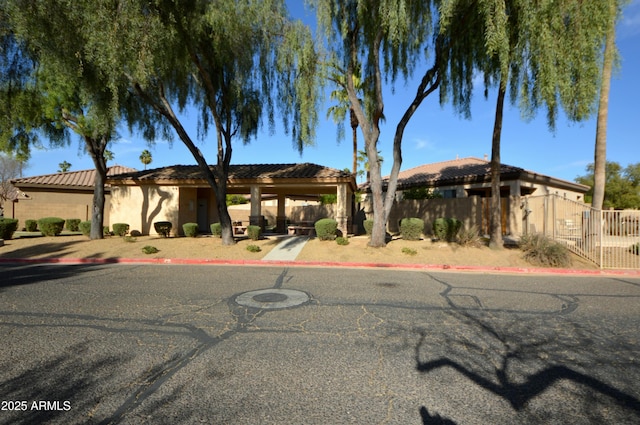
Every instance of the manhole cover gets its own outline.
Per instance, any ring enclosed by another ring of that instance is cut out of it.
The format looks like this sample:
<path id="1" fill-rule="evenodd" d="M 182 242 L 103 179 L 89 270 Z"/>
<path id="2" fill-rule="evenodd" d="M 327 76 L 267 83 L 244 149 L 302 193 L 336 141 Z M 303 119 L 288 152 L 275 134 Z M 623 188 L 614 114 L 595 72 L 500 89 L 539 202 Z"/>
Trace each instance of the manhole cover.
<path id="1" fill-rule="evenodd" d="M 302 291 L 286 289 L 266 289 L 247 292 L 239 295 L 235 299 L 236 303 L 243 306 L 261 309 L 281 309 L 293 307 L 301 305 L 309 301 L 309 295 Z"/>

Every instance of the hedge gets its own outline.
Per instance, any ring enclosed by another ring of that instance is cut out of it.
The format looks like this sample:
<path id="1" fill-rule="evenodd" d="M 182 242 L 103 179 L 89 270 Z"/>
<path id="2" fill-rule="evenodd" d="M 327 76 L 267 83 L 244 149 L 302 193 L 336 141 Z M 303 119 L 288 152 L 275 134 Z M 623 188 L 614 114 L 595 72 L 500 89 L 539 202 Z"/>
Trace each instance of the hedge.
<path id="1" fill-rule="evenodd" d="M 336 236 L 337 226 L 337 221 L 329 218 L 325 218 L 317 221 L 314 225 L 317 236 L 319 240 L 335 240 Z"/>
<path id="2" fill-rule="evenodd" d="M 163 237 L 169 238 L 172 227 L 172 223 L 167 221 L 158 221 L 160 222 L 155 222 L 153 223 L 155 231 L 157 233 Z"/>
<path id="3" fill-rule="evenodd" d="M 256 225 L 248 225 L 246 231 L 247 229 L 247 234 L 250 239 L 255 241 L 260 239 L 261 233 L 261 227 Z"/>
<path id="4" fill-rule="evenodd" d="M 33 232 L 37 231 L 37 221 L 33 219 L 27 219 L 25 222 L 25 227 L 27 232 Z"/>
<path id="5" fill-rule="evenodd" d="M 60 234 L 64 228 L 65 220 L 61 218 L 55 217 L 47 217 L 38 220 L 38 227 L 43 235 L 48 236 L 56 236 Z"/>
<path id="6" fill-rule="evenodd" d="M 114 223 L 112 226 L 114 234 L 114 235 L 119 236 L 124 236 L 128 233 L 129 229 L 129 224 L 125 223 Z"/>
<path id="7" fill-rule="evenodd" d="M 79 223 L 78 227 L 80 231 L 83 235 L 87 236 L 90 236 L 92 222 L 90 221 L 83 221 Z"/>
<path id="8" fill-rule="evenodd" d="M 65 228 L 70 231 L 75 232 L 79 231 L 79 223 L 82 221 L 79 219 L 67 219 L 65 222 Z"/>
<path id="9" fill-rule="evenodd" d="M 439 218 L 434 221 L 433 226 L 433 233 L 438 239 L 448 241 L 446 242 L 451 242 L 455 240 L 458 233 L 462 226 L 462 222 L 460 220 L 453 218 Z"/>
<path id="10" fill-rule="evenodd" d="M 403 240 L 420 240 L 422 236 L 424 229 L 424 221 L 419 218 L 405 218 L 401 220 L 400 226 L 400 230 Z"/>
<path id="11" fill-rule="evenodd" d="M 13 234 L 17 230 L 18 226 L 18 220 L 9 218 L 0 218 L 0 239 L 4 239 L 8 240 L 12 239 Z"/>
<path id="12" fill-rule="evenodd" d="M 365 219 L 363 223 L 364 228 L 367 235 L 370 236 L 371 236 L 372 231 L 374 222 L 372 219 Z"/>
<path id="13" fill-rule="evenodd" d="M 214 238 L 215 237 L 219 237 L 220 239 L 222 232 L 221 225 L 218 221 L 218 223 L 214 223 L 210 225 L 211 232 Z"/>
<path id="14" fill-rule="evenodd" d="M 186 237 L 196 237 L 198 234 L 198 223 L 194 223 L 190 222 L 192 223 L 184 223 L 182 227 L 183 227 L 183 230 Z"/>

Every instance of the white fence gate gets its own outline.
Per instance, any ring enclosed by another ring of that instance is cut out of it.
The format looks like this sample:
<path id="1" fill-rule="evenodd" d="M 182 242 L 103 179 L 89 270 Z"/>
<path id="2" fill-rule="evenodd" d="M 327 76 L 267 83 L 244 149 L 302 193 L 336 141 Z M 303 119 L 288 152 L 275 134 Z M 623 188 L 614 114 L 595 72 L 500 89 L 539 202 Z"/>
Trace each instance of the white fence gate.
<path id="1" fill-rule="evenodd" d="M 525 198 L 524 225 L 524 233 L 542 233 L 566 245 L 569 250 L 603 268 L 624 269 L 640 269 L 640 210 L 597 210 L 585 204 L 565 199 L 557 195 L 547 195 Z"/>

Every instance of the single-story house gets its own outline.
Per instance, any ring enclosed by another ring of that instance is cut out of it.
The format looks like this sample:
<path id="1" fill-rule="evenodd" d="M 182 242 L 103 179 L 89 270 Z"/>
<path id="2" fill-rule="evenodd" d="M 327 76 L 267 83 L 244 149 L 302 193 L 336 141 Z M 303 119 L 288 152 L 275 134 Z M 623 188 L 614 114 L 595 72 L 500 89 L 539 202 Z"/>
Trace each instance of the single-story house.
<path id="1" fill-rule="evenodd" d="M 19 178 L 11 181 L 12 185 L 18 190 L 20 196 L 13 203 L 11 212 L 6 207 L 4 213 L 5 217 L 19 219 L 19 227 L 24 227 L 26 219 L 39 219 L 45 217 L 59 217 L 65 219 L 73 219 L 90 220 L 93 200 L 95 169 L 72 171 L 29 177 Z M 110 197 L 111 188 L 106 184 L 105 189 L 105 200 L 104 223 L 109 223 Z M 132 168 L 116 165 L 108 168 L 107 176 L 136 171 Z"/>
<path id="2" fill-rule="evenodd" d="M 111 200 L 110 221 L 128 223 L 131 230 L 138 230 L 145 234 L 155 234 L 153 223 L 159 221 L 172 221 L 174 234 L 181 234 L 183 224 L 190 222 L 197 223 L 200 231 L 208 233 L 211 224 L 219 221 L 214 192 L 203 175 L 198 165 L 177 165 L 111 176 L 108 180 L 111 187 Z M 264 226 L 263 197 L 274 194 L 277 201 L 275 223 L 277 232 L 286 232 L 287 217 L 285 206 L 287 197 L 309 196 L 323 194 L 337 194 L 337 203 L 330 213 L 338 222 L 338 228 L 346 234 L 351 218 L 352 205 L 351 198 L 357 187 L 354 176 L 347 172 L 310 163 L 294 164 L 263 164 L 231 165 L 227 183 L 228 194 L 250 194 L 250 206 L 245 217 L 231 217 L 234 221 L 239 219 L 245 223 Z"/>
<path id="3" fill-rule="evenodd" d="M 396 199 L 402 202 L 403 193 L 411 189 L 425 188 L 438 193 L 443 199 L 430 200 L 433 207 L 442 203 L 438 208 L 442 211 L 446 210 L 445 205 L 455 206 L 457 202 L 449 202 L 448 199 L 459 199 L 458 208 L 446 212 L 451 215 L 474 214 L 465 211 L 470 208 L 477 210 L 478 219 L 470 220 L 484 233 L 488 233 L 489 219 L 489 199 L 491 195 L 491 183 L 490 160 L 472 157 L 467 157 L 446 161 L 427 164 L 399 172 Z M 500 171 L 502 207 L 502 227 L 505 234 L 518 235 L 522 234 L 522 222 L 520 212 L 523 204 L 522 197 L 552 194 L 556 194 L 573 201 L 584 202 L 584 194 L 589 190 L 588 186 L 540 174 L 510 165 L 500 164 Z M 396 217 L 408 214 L 406 204 L 403 212 L 396 211 L 390 218 L 390 225 L 394 225 Z M 366 183 L 359 187 L 364 193 L 370 189 Z M 388 175 L 383 180 L 383 188 L 388 183 Z"/>

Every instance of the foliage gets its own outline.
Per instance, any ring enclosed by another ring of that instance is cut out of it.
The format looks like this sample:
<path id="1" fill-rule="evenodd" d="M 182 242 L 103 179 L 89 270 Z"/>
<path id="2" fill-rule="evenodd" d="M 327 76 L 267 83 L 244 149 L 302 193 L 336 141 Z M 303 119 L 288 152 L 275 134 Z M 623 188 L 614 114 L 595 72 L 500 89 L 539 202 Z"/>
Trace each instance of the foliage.
<path id="1" fill-rule="evenodd" d="M 112 226 L 114 234 L 114 235 L 119 236 L 125 236 L 128 232 L 130 227 L 129 224 L 125 223 L 114 223 Z"/>
<path id="2" fill-rule="evenodd" d="M 327 205 L 336 204 L 337 202 L 337 195 L 335 194 L 321 194 L 323 195 L 319 195 L 319 201 L 321 205 Z"/>
<path id="3" fill-rule="evenodd" d="M 133 237 L 138 237 L 142 236 L 142 235 L 141 231 L 137 230 L 131 230 L 129 234 Z"/>
<path id="4" fill-rule="evenodd" d="M 198 224 L 196 223 L 184 223 L 182 227 L 183 227 L 183 230 L 186 237 L 193 237 L 195 238 L 198 234 Z"/>
<path id="5" fill-rule="evenodd" d="M 424 229 L 424 221 L 419 218 L 405 218 L 401 220 L 400 226 L 400 230 L 403 240 L 420 240 L 422 236 Z"/>
<path id="6" fill-rule="evenodd" d="M 23 168 L 26 168 L 26 161 L 15 155 L 0 154 L 0 207 L 2 207 L 11 195 L 14 189 L 10 182 L 13 179 L 21 177 Z"/>
<path id="7" fill-rule="evenodd" d="M 605 186 L 603 208 L 628 209 L 635 209 L 640 208 L 640 163 L 630 164 L 624 168 L 618 163 L 606 161 L 605 170 Z M 587 174 L 583 176 L 578 176 L 574 181 L 591 187 L 585 194 L 585 202 L 592 202 L 594 183 L 594 163 L 588 165 L 586 169 Z"/>
<path id="8" fill-rule="evenodd" d="M 0 239 L 10 240 L 18 227 L 18 220 L 16 219 L 4 218 L 0 218 Z"/>
<path id="9" fill-rule="evenodd" d="M 43 235 L 48 236 L 56 236 L 60 234 L 64 228 L 65 220 L 61 218 L 55 217 L 46 217 L 38 220 L 38 227 Z"/>
<path id="10" fill-rule="evenodd" d="M 124 241 L 130 243 L 136 242 L 137 240 L 137 238 L 131 235 L 125 235 L 123 238 Z"/>
<path id="11" fill-rule="evenodd" d="M 484 244 L 483 240 L 480 235 L 477 227 L 475 225 L 468 228 L 462 228 L 458 234 L 458 243 L 463 246 L 472 247 L 479 247 Z"/>
<path id="12" fill-rule="evenodd" d="M 336 243 L 339 245 L 344 246 L 349 244 L 350 243 L 348 239 L 348 237 L 340 236 L 336 238 Z"/>
<path id="13" fill-rule="evenodd" d="M 363 226 L 367 235 L 370 236 L 372 231 L 373 225 L 374 223 L 372 219 L 365 219 L 363 222 Z"/>
<path id="14" fill-rule="evenodd" d="M 157 222 L 154 222 L 154 229 L 157 233 L 163 237 L 167 238 L 171 235 L 170 234 L 172 227 L 172 223 L 167 221 L 161 221 Z"/>
<path id="15" fill-rule="evenodd" d="M 336 220 L 328 218 L 324 218 L 317 221 L 314 225 L 316 233 L 318 239 L 322 241 L 329 240 L 333 240 L 336 238 L 337 224 L 338 224 Z"/>
<path id="16" fill-rule="evenodd" d="M 83 221 L 79 223 L 79 226 L 78 226 L 81 233 L 86 236 L 90 236 L 91 228 L 91 221 Z"/>
<path id="17" fill-rule="evenodd" d="M 27 219 L 25 222 L 25 230 L 28 232 L 33 232 L 37 231 L 37 221 L 33 219 Z"/>
<path id="18" fill-rule="evenodd" d="M 150 151 L 146 149 L 145 150 L 144 149 L 139 157 L 139 158 L 144 166 L 145 171 L 148 164 L 149 165 L 152 161 L 152 155 Z"/>
<path id="19" fill-rule="evenodd" d="M 571 265 L 571 258 L 568 249 L 562 244 L 553 240 L 542 234 L 530 234 L 521 236 L 520 244 L 520 248 L 523 252 L 525 259 L 533 264 L 541 266 L 562 267 L 566 267 Z"/>
<path id="20" fill-rule="evenodd" d="M 227 206 L 232 205 L 248 204 L 248 201 L 245 196 L 239 195 L 237 194 L 229 195 L 230 194 L 226 195 L 226 204 Z"/>
<path id="21" fill-rule="evenodd" d="M 246 247 L 247 251 L 255 253 L 260 252 L 261 252 L 261 250 L 260 246 L 254 245 L 249 245 Z"/>
<path id="22" fill-rule="evenodd" d="M 67 219 L 65 222 L 65 226 L 67 230 L 74 232 L 80 231 L 79 230 L 79 224 L 81 221 L 81 219 Z"/>
<path id="23" fill-rule="evenodd" d="M 111 233 L 108 226 L 103 226 L 102 232 L 103 236 L 111 236 L 113 235 L 112 231 Z M 93 221 L 92 224 L 91 228 L 93 228 Z"/>
<path id="24" fill-rule="evenodd" d="M 453 242 L 462 226 L 462 222 L 454 218 L 439 218 L 433 221 L 433 233 L 436 238 L 442 240 L 449 242 Z"/>
<path id="25" fill-rule="evenodd" d="M 411 200 L 415 200 L 432 199 L 442 198 L 442 194 L 439 192 L 429 188 L 423 187 L 418 187 L 414 188 L 406 189 L 402 192 L 403 199 Z"/>
<path id="26" fill-rule="evenodd" d="M 58 164 L 59 167 L 58 172 L 59 173 L 63 173 L 68 172 L 72 165 L 72 164 L 68 162 L 66 160 L 61 163 Z"/>
<path id="27" fill-rule="evenodd" d="M 214 223 L 210 225 L 211 232 L 213 236 L 213 237 L 217 237 L 220 238 L 222 233 L 222 228 L 220 223 L 218 222 L 219 223 Z"/>
<path id="28" fill-rule="evenodd" d="M 256 241 L 260 239 L 261 235 L 261 227 L 256 225 L 248 225 L 246 229 L 247 234 L 249 238 L 250 239 Z"/>
<path id="29" fill-rule="evenodd" d="M 403 247 L 401 251 L 402 253 L 413 256 L 417 254 L 417 250 L 411 248 L 405 247 Z"/>
<path id="30" fill-rule="evenodd" d="M 159 252 L 159 251 L 156 247 L 147 245 L 142 248 L 142 252 L 146 254 L 153 254 Z"/>

